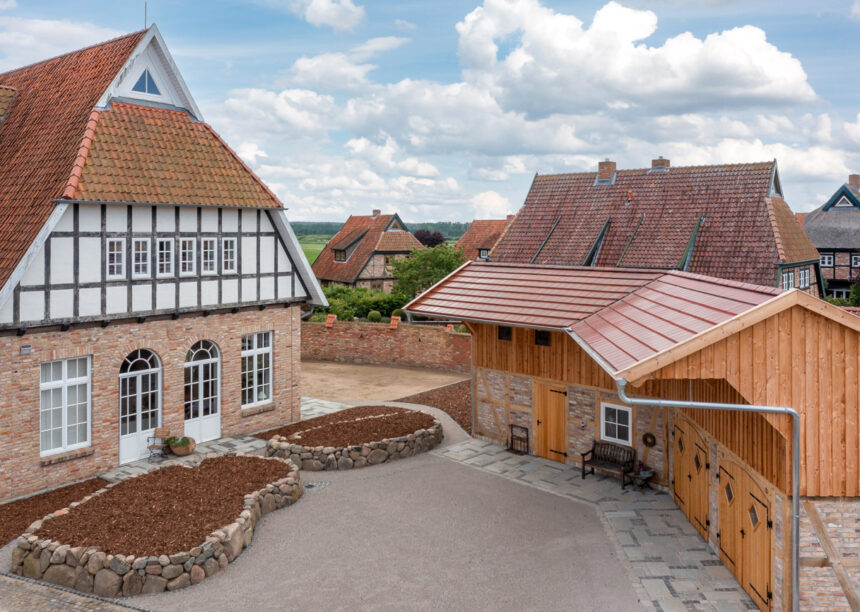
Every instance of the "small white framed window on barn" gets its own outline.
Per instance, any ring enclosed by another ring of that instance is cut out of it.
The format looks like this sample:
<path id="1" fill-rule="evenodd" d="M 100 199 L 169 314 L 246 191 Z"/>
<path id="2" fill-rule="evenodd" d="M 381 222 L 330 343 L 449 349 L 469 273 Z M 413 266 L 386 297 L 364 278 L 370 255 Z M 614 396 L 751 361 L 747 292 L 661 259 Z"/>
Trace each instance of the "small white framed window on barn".
<path id="1" fill-rule="evenodd" d="M 150 273 L 149 263 L 150 257 L 150 238 L 134 238 L 132 244 L 132 275 L 136 278 L 142 278 L 149 277 Z"/>
<path id="2" fill-rule="evenodd" d="M 799 276 L 798 287 L 804 289 L 810 287 L 810 272 L 809 268 L 799 269 Z"/>
<path id="3" fill-rule="evenodd" d="M 201 274 L 216 274 L 216 238 L 203 238 L 201 245 Z"/>
<path id="4" fill-rule="evenodd" d="M 852 255 L 851 258 L 851 266 L 854 268 L 860 268 L 860 255 Z"/>
<path id="5" fill-rule="evenodd" d="M 486 260 L 489 258 L 489 249 L 479 249 L 479 256 L 478 254 L 479 259 Z"/>
<path id="6" fill-rule="evenodd" d="M 173 252 L 174 246 L 173 239 L 167 238 L 157 240 L 157 275 L 160 277 L 168 277 L 173 275 Z"/>
<path id="7" fill-rule="evenodd" d="M 84 447 L 90 445 L 90 357 L 80 357 L 41 363 L 40 370 L 40 454 L 43 456 Z"/>
<path id="8" fill-rule="evenodd" d="M 601 440 L 629 446 L 632 446 L 632 409 L 628 407 L 602 402 L 601 405 Z"/>
<path id="9" fill-rule="evenodd" d="M 108 280 L 121 279 L 125 277 L 124 254 L 125 256 L 125 240 L 121 238 L 112 238 L 107 240 L 106 267 L 106 276 Z"/>
<path id="10" fill-rule="evenodd" d="M 833 267 L 834 263 L 834 256 L 831 254 L 820 254 L 820 265 L 823 267 Z"/>
<path id="11" fill-rule="evenodd" d="M 196 243 L 195 239 L 187 238 L 180 239 L 180 275 L 193 275 L 195 272 L 195 253 Z"/>
<path id="12" fill-rule="evenodd" d="M 222 273 L 235 273 L 237 270 L 236 255 L 236 238 L 223 238 L 222 243 Z"/>
<path id="13" fill-rule="evenodd" d="M 248 408 L 272 402 L 272 332 L 261 332 L 242 336 L 241 369 L 242 398 L 241 402 L 242 408 Z"/>
<path id="14" fill-rule="evenodd" d="M 782 273 L 782 289 L 787 290 L 794 288 L 795 284 L 795 279 L 793 271 L 787 271 Z"/>

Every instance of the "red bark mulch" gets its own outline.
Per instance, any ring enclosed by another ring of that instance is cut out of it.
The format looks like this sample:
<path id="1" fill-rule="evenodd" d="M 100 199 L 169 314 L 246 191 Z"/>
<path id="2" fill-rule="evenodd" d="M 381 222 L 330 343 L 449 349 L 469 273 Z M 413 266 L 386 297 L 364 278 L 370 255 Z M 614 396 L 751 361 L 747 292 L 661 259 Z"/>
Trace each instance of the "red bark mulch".
<path id="1" fill-rule="evenodd" d="M 420 429 L 426 429 L 434 425 L 434 418 L 428 414 L 399 408 L 380 406 L 360 406 L 256 434 L 258 438 L 268 440 L 277 435 L 288 438 L 292 443 L 313 447 L 318 446 L 343 447 L 362 444 L 411 434 Z"/>
<path id="2" fill-rule="evenodd" d="M 285 463 L 256 457 L 223 456 L 204 460 L 196 467 L 169 466 L 136 478 L 124 480 L 108 491 L 71 510 L 68 514 L 46 522 L 35 535 L 75 546 L 94 546 L 107 553 L 141 556 L 171 555 L 201 545 L 212 532 L 233 522 L 244 508 L 244 496 L 262 488 L 267 484 L 287 476 L 290 467 Z"/>
<path id="3" fill-rule="evenodd" d="M 108 481 L 98 478 L 88 480 L 15 501 L 0 505 L 0 548 L 23 533 L 29 525 L 50 513 L 66 507 L 73 502 L 78 501 L 87 495 L 107 485 Z"/>
<path id="4" fill-rule="evenodd" d="M 397 401 L 421 404 L 441 409 L 454 419 L 466 432 L 471 432 L 471 380 L 467 380 L 452 384 L 397 400 Z"/>

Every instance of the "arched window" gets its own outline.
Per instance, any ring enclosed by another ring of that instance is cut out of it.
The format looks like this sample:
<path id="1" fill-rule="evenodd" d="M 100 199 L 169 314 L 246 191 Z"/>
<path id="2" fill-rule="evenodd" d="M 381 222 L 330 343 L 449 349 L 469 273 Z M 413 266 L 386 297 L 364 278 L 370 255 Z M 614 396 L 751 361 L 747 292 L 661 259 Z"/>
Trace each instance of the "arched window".
<path id="1" fill-rule="evenodd" d="M 203 340 L 194 344 L 187 353 L 185 367 L 185 401 L 184 406 L 186 435 L 193 437 L 198 441 L 206 441 L 220 437 L 220 352 L 216 344 L 208 340 Z"/>
<path id="2" fill-rule="evenodd" d="M 147 438 L 155 428 L 160 426 L 161 416 L 161 365 L 158 356 L 150 349 L 138 349 L 129 354 L 121 365 L 119 377 L 120 387 L 119 397 L 120 445 L 120 463 L 137 460 L 147 455 Z"/>

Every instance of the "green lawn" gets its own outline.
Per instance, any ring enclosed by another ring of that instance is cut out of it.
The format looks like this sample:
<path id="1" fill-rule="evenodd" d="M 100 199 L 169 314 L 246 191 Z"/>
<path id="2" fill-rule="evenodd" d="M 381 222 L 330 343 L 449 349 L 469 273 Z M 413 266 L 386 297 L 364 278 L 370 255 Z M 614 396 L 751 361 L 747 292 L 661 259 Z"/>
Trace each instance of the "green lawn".
<path id="1" fill-rule="evenodd" d="M 330 238 L 330 236 L 315 235 L 299 236 L 299 242 L 309 263 L 312 264 L 323 249 Z"/>

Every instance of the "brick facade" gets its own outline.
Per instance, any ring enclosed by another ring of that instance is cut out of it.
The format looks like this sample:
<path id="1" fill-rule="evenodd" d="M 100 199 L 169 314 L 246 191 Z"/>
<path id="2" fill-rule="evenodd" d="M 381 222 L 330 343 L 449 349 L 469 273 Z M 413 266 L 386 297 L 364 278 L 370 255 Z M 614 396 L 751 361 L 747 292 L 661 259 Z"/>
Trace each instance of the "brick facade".
<path id="1" fill-rule="evenodd" d="M 99 325 L 76 326 L 67 331 L 33 331 L 21 336 L 10 334 L 0 336 L 0 476 L 0 500 L 20 497 L 51 487 L 91 477 L 118 465 L 119 430 L 118 419 L 118 375 L 122 362 L 135 349 L 146 348 L 155 352 L 161 360 L 162 396 L 162 424 L 181 436 L 184 428 L 184 367 L 187 350 L 196 342 L 205 339 L 215 342 L 221 351 L 221 436 L 252 432 L 292 422 L 300 418 L 300 343 L 299 306 L 292 306 L 219 313 L 150 320 L 143 322 L 115 322 L 104 328 Z M 91 424 L 90 447 L 63 455 L 51 455 L 50 462 L 40 459 L 39 439 L 40 421 L 40 362 L 89 355 L 92 361 L 91 386 Z M 273 400 L 270 405 L 241 411 L 241 335 L 259 331 L 273 331 Z M 30 346 L 30 354 L 21 354 L 24 346 Z"/>
<path id="2" fill-rule="evenodd" d="M 302 322 L 302 358 L 306 360 L 345 361 L 357 363 L 427 367 L 467 373 L 471 371 L 471 335 L 444 331 L 443 327 L 402 323 L 395 329 L 390 329 L 388 323 L 346 322 L 337 321 L 332 328 L 326 328 L 323 322 Z"/>
<path id="3" fill-rule="evenodd" d="M 850 610 L 851 606 L 845 594 L 845 587 L 853 590 L 855 599 L 860 593 L 860 567 L 854 566 L 860 558 L 860 502 L 856 499 L 806 499 L 801 505 L 800 556 L 809 561 L 800 566 L 801 604 L 804 609 L 817 610 Z M 816 522 L 824 529 L 823 534 L 810 519 L 809 511 L 817 515 Z M 828 549 L 833 552 L 829 556 Z"/>

